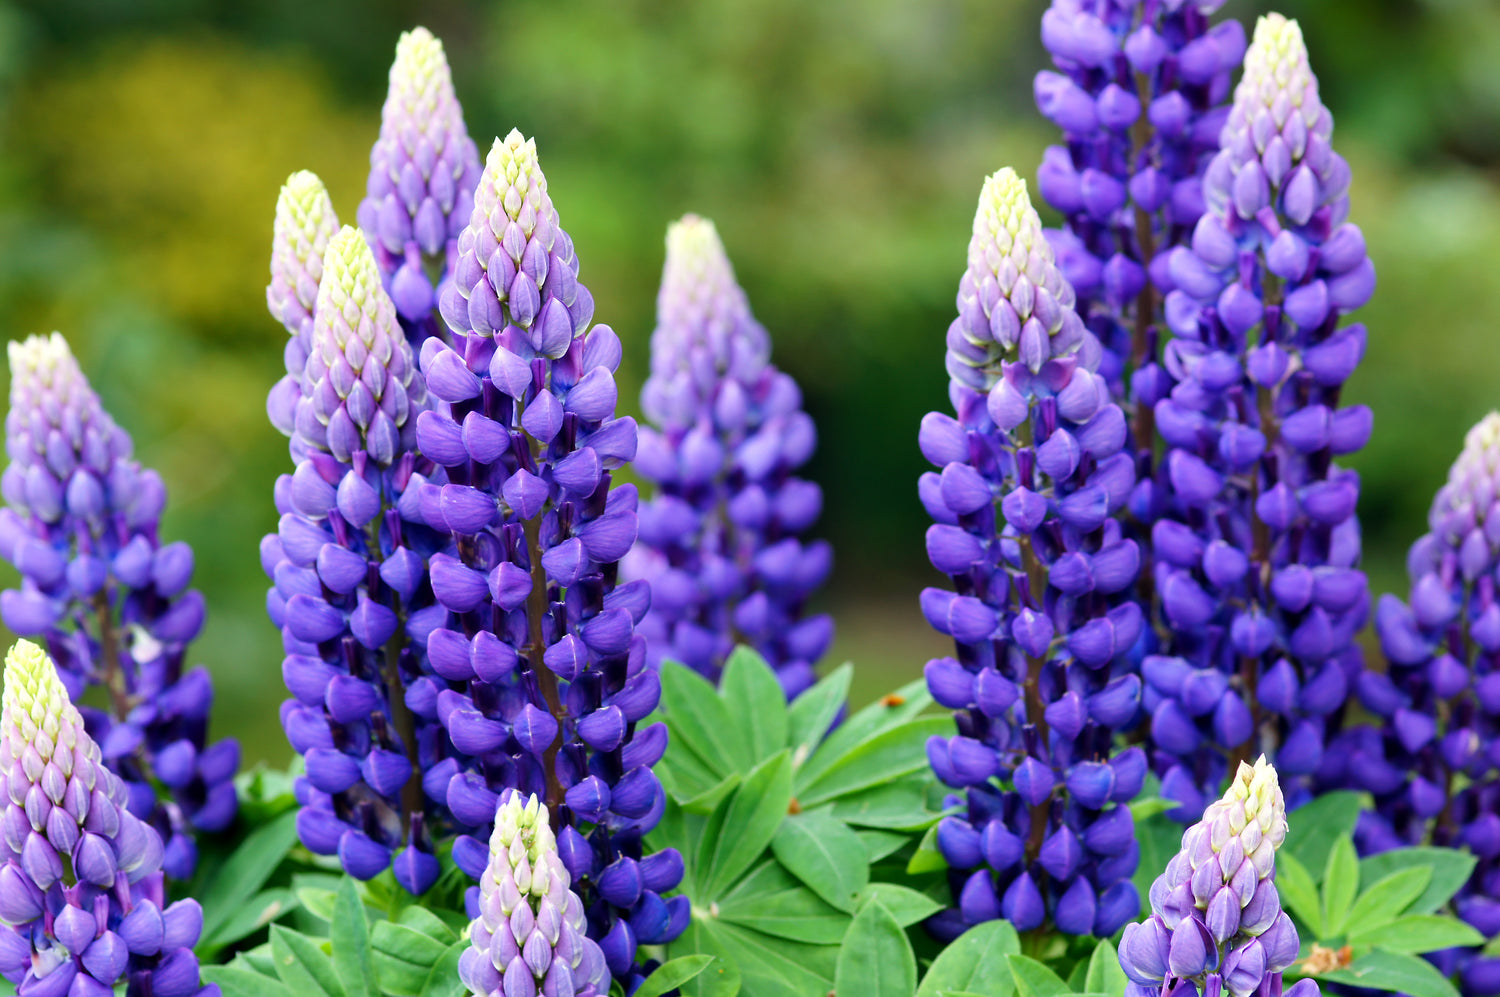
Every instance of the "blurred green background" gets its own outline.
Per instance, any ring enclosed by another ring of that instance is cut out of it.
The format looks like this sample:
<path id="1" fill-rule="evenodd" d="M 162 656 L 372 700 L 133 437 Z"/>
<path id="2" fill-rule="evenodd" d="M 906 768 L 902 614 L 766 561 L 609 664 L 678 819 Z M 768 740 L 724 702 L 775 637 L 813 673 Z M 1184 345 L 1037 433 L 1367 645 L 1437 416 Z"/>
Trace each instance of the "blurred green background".
<path id="1" fill-rule="evenodd" d="M 311 167 L 327 181 L 342 219 L 354 220 L 398 32 L 421 22 L 445 39 L 470 131 L 483 149 L 514 125 L 536 138 L 563 223 L 573 235 L 602 320 L 626 341 L 622 396 L 630 410 L 645 369 L 665 223 L 690 209 L 715 218 L 781 365 L 799 378 L 822 439 L 810 472 L 828 496 L 820 530 L 836 544 L 836 572 L 826 599 L 840 626 L 832 660 L 856 660 L 860 701 L 912 678 L 943 645 L 917 612 L 916 593 L 936 577 L 924 560 L 915 427 L 924 411 L 946 405 L 943 345 L 982 176 L 1008 163 L 1030 177 L 1052 132 L 1031 106 L 1030 79 L 1045 64 L 1036 28 L 1045 0 L 434 0 L 428 1 L 0 0 L 0 308 L 9 338 L 58 328 L 68 336 L 104 401 L 172 492 L 163 533 L 192 542 L 211 617 L 193 656 L 214 669 L 218 691 L 217 731 L 245 741 L 247 761 L 286 759 L 275 711 L 281 696 L 279 638 L 265 617 L 257 541 L 275 525 L 270 484 L 288 466 L 283 439 L 265 422 L 264 393 L 279 375 L 284 332 L 263 307 L 271 223 L 278 186 L 291 170 Z M 1500 399 L 1500 5 L 1491 0 L 1286 0 L 1283 12 L 1301 18 L 1341 149 L 1354 165 L 1353 217 L 1364 226 L 1381 283 L 1362 317 L 1371 329 L 1369 352 L 1347 395 L 1375 408 L 1377 434 L 1352 464 L 1363 473 L 1367 562 L 1376 592 L 1402 588 L 1404 554 L 1468 427 Z M 1266 5 L 1239 2 L 1225 12 L 1251 18 Z"/>

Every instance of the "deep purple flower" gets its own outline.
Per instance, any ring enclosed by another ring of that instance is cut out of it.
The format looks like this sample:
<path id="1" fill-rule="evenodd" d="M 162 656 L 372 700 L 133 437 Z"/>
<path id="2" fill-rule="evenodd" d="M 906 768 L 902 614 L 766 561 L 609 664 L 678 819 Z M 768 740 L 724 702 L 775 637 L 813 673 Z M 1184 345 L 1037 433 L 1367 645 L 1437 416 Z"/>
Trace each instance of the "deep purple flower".
<path id="1" fill-rule="evenodd" d="M 646 579 L 652 586 L 652 608 L 640 624 L 652 668 L 665 658 L 684 663 L 715 681 L 736 640 L 754 647 L 777 673 L 790 698 L 814 683 L 814 666 L 833 638 L 833 621 L 825 614 L 806 616 L 803 606 L 831 569 L 831 550 L 825 541 L 804 543 L 797 538 L 821 511 L 821 489 L 792 473 L 810 457 L 817 436 L 794 379 L 770 364 L 770 339 L 752 314 L 712 222 L 690 214 L 669 228 L 656 327 L 652 337 L 652 373 L 642 392 L 642 406 L 653 427 L 642 429 L 636 469 L 657 485 L 657 494 L 640 509 L 640 538 L 621 566 L 626 579 Z"/>
<path id="2" fill-rule="evenodd" d="M 6 423 L 9 464 L 0 483 L 10 507 L 0 511 L 0 553 L 21 573 L 21 587 L 0 593 L 0 614 L 11 631 L 44 640 L 73 696 L 96 684 L 107 690 L 107 709 L 84 709 L 90 732 L 126 783 L 133 811 L 145 817 L 167 842 L 165 869 L 174 878 L 190 877 L 196 862 L 195 832 L 224 830 L 238 812 L 233 779 L 240 758 L 237 741 L 208 743 L 207 730 L 213 691 L 208 672 L 200 666 L 184 672 L 187 646 L 203 627 L 204 605 L 201 593 L 188 588 L 195 561 L 186 543 L 162 544 L 158 525 L 167 494 L 158 475 L 131 460 L 131 438 L 110 419 L 60 334 L 10 343 L 11 406 Z M 153 781 L 167 790 L 158 801 Z"/>

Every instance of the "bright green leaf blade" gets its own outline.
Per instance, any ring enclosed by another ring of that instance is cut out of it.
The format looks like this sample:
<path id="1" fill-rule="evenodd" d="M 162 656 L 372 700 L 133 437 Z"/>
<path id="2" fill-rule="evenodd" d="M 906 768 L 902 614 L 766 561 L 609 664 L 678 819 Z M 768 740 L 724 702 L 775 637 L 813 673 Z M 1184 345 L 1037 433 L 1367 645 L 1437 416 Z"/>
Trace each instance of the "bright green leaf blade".
<path id="1" fill-rule="evenodd" d="M 1123 997 L 1127 989 L 1128 979 L 1120 965 L 1118 954 L 1115 948 L 1108 939 L 1103 939 L 1097 945 L 1089 961 L 1084 990 L 1111 995 L 1111 997 Z"/>
<path id="2" fill-rule="evenodd" d="M 924 679 L 917 679 L 855 713 L 838 726 L 798 769 L 798 789 L 808 785 L 850 751 L 884 731 L 906 722 L 919 714 L 933 703 Z"/>
<path id="3" fill-rule="evenodd" d="M 234 853 L 226 859 L 197 897 L 204 909 L 204 924 L 201 936 L 209 945 L 218 944 L 217 934 L 237 911 L 259 892 L 285 856 L 296 843 L 296 812 L 288 812 L 252 832 Z"/>
<path id="4" fill-rule="evenodd" d="M 697 872 L 704 896 L 710 900 L 721 895 L 743 874 L 768 846 L 787 813 L 792 794 L 792 774 L 789 751 L 784 750 L 751 772 L 737 791 L 716 812 L 707 828 L 700 854 L 706 854 L 707 860 Z M 714 822 L 721 814 L 722 818 L 715 834 Z"/>
<path id="5" fill-rule="evenodd" d="M 1407 907 L 1408 913 L 1433 913 L 1446 903 L 1470 877 L 1477 862 L 1476 857 L 1471 854 L 1451 849 L 1434 847 L 1414 847 L 1391 850 L 1363 859 L 1360 864 L 1362 881 L 1374 883 L 1401 869 L 1423 866 L 1432 869 L 1432 878 L 1426 890 Z"/>
<path id="6" fill-rule="evenodd" d="M 1087 978 L 1090 962 L 1080 959 L 1074 966 L 1066 981 L 1070 994 L 1080 994 L 1087 990 Z"/>
<path id="7" fill-rule="evenodd" d="M 791 705 L 788 715 L 787 746 L 793 751 L 794 765 L 809 758 L 827 732 L 841 707 L 845 704 L 853 674 L 853 665 L 845 663 L 831 672 L 810 689 L 802 693 Z"/>
<path id="8" fill-rule="evenodd" d="M 716 771 L 716 767 L 703 760 L 668 723 L 670 738 L 667 753 L 653 768 L 667 793 L 675 800 L 686 801 L 702 796 L 724 782 L 723 777 Z"/>
<path id="9" fill-rule="evenodd" d="M 916 850 L 908 862 L 906 869 L 907 875 L 918 875 L 924 873 L 940 871 L 948 868 L 947 862 L 936 844 L 937 825 L 927 829 Z"/>
<path id="10" fill-rule="evenodd" d="M 1149 913 L 1149 890 L 1156 877 L 1165 867 L 1167 863 L 1180 849 L 1184 826 L 1162 815 L 1157 815 L 1136 824 L 1136 838 L 1142 855 L 1132 878 L 1141 899 L 1141 914 Z"/>
<path id="11" fill-rule="evenodd" d="M 1360 795 L 1350 791 L 1338 791 L 1324 794 L 1287 814 L 1289 830 L 1279 854 L 1292 854 L 1310 871 L 1324 871 L 1333 843 L 1340 838 L 1351 835 L 1363 804 Z"/>
<path id="12" fill-rule="evenodd" d="M 1323 918 L 1324 937 L 1332 937 L 1343 933 L 1359 884 L 1359 871 L 1357 855 L 1351 838 L 1344 836 L 1337 839 L 1330 850 L 1322 884 Z"/>
<path id="13" fill-rule="evenodd" d="M 1417 956 L 1381 950 L 1375 950 L 1357 959 L 1348 967 L 1320 975 L 1317 979 L 1345 983 L 1362 987 L 1405 993 L 1415 997 L 1457 997 L 1457 991 L 1448 979 L 1427 961 Z"/>
<path id="14" fill-rule="evenodd" d="M 205 984 L 218 984 L 224 997 L 300 997 L 277 979 L 270 978 L 252 970 L 228 965 L 202 965 L 201 978 Z"/>
<path id="15" fill-rule="evenodd" d="M 1070 992 L 1067 984 L 1050 969 L 1038 961 L 1022 955 L 1010 954 L 1006 957 L 1020 997 L 1059 997 Z"/>
<path id="16" fill-rule="evenodd" d="M 840 948 L 835 977 L 835 992 L 863 997 L 911 997 L 917 985 L 915 956 L 905 932 L 891 913 L 876 900 L 863 905 L 855 917 Z"/>
<path id="17" fill-rule="evenodd" d="M 725 798 L 739 786 L 742 780 L 738 773 L 730 775 L 708 790 L 694 797 L 682 801 L 681 806 L 685 812 L 706 816 L 712 813 Z"/>
<path id="18" fill-rule="evenodd" d="M 849 914 L 832 906 L 808 889 L 774 860 L 767 860 L 750 873 L 717 905 L 719 918 L 725 922 L 781 938 L 815 944 L 837 944 L 845 934 L 851 919 Z"/>
<path id="19" fill-rule="evenodd" d="M 469 991 L 458 976 L 458 964 L 463 953 L 471 944 L 466 940 L 461 940 L 450 946 L 444 954 L 433 966 L 420 993 L 420 997 L 468 997 Z"/>
<path id="20" fill-rule="evenodd" d="M 1427 866 L 1417 866 L 1398 871 L 1376 882 L 1357 897 L 1350 911 L 1345 932 L 1352 935 L 1386 924 L 1399 916 L 1419 897 L 1425 892 L 1432 879 L 1432 868 Z"/>
<path id="21" fill-rule="evenodd" d="M 865 848 L 868 862 L 872 864 L 897 852 L 910 842 L 911 836 L 903 833 L 876 829 L 857 829 L 856 834 Z"/>
<path id="22" fill-rule="evenodd" d="M 687 930 L 668 947 L 667 957 L 676 958 L 697 953 L 714 957 L 712 967 L 686 982 L 681 989 L 684 997 L 734 997 L 740 992 L 741 978 L 737 964 L 730 958 L 720 939 L 708 930 L 700 920 L 691 921 Z"/>
<path id="23" fill-rule="evenodd" d="M 703 954 L 693 954 L 669 960 L 657 968 L 640 986 L 636 991 L 634 997 L 659 997 L 678 988 L 704 971 L 716 961 L 714 956 Z"/>
<path id="24" fill-rule="evenodd" d="M 449 948 L 454 939 L 440 940 L 409 925 L 386 921 L 376 921 L 371 932 L 371 944 L 377 977 L 383 991 L 396 997 L 419 997 L 432 968 Z"/>
<path id="25" fill-rule="evenodd" d="M 922 921 L 941 910 L 945 906 L 924 893 L 896 883 L 872 882 L 860 894 L 859 903 L 863 904 L 871 900 L 876 901 L 886 908 L 904 929 Z"/>
<path id="26" fill-rule="evenodd" d="M 856 897 L 870 879 L 866 852 L 857 835 L 842 821 L 822 813 L 805 813 L 783 819 L 771 842 L 771 848 L 778 861 L 822 899 L 843 910 L 853 911 Z"/>
<path id="27" fill-rule="evenodd" d="M 467 927 L 469 920 L 461 915 L 456 915 L 459 924 L 456 928 L 436 912 L 421 906 L 411 905 L 402 909 L 396 920 L 401 925 L 412 928 L 438 942 L 444 947 L 458 939 L 461 927 Z M 440 912 L 451 915 L 456 912 Z"/>
<path id="28" fill-rule="evenodd" d="M 751 648 L 741 645 L 735 648 L 725 665 L 720 681 L 720 695 L 737 727 L 753 764 L 758 764 L 787 746 L 788 724 L 786 695 L 775 675 L 764 659 Z"/>
<path id="29" fill-rule="evenodd" d="M 378 983 L 374 972 L 366 911 L 353 880 L 345 878 L 335 898 L 333 916 L 330 922 L 330 940 L 332 947 L 334 969 L 348 997 L 380 997 Z"/>
<path id="30" fill-rule="evenodd" d="M 275 920 L 297 908 L 299 904 L 298 898 L 288 889 L 274 888 L 261 891 L 234 911 L 218 930 L 212 944 L 202 944 L 198 947 L 204 952 L 211 952 L 243 939 Z"/>
<path id="31" fill-rule="evenodd" d="M 1173 809 L 1179 804 L 1175 801 L 1169 800 L 1159 797 L 1153 796 L 1151 797 L 1140 797 L 1130 802 L 1129 807 L 1131 811 L 1133 821 L 1139 823 L 1152 817 Z"/>
<path id="32" fill-rule="evenodd" d="M 705 678 L 683 665 L 668 661 L 663 663 L 660 671 L 662 688 L 661 709 L 671 730 L 672 742 L 681 739 L 713 772 L 717 781 L 733 772 L 745 772 L 752 768 L 748 744 L 744 742 L 725 702 Z"/>
<path id="33" fill-rule="evenodd" d="M 987 997 L 1010 997 L 1015 991 L 1015 982 L 1006 957 L 1020 952 L 1019 937 L 1009 922 L 1001 920 L 983 922 L 971 928 L 941 951 L 928 970 L 915 997 L 950 997 L 960 992 L 971 992 Z"/>
<path id="34" fill-rule="evenodd" d="M 344 997 L 344 992 L 336 974 L 331 960 L 312 939 L 278 925 L 272 925 L 270 932 L 270 943 L 277 973 L 282 982 L 300 997 L 310 997 L 319 993 L 330 997 Z"/>
<path id="35" fill-rule="evenodd" d="M 798 798 L 804 807 L 812 807 L 836 798 L 890 782 L 927 767 L 926 744 L 930 737 L 951 734 L 953 727 L 952 716 L 944 715 L 919 718 L 884 731 L 845 754 L 814 779 L 799 783 Z"/>
<path id="36" fill-rule="evenodd" d="M 1317 891 L 1310 874 L 1302 864 L 1291 854 L 1284 852 L 1277 857 L 1277 869 L 1276 886 L 1286 908 L 1315 938 L 1326 938 L 1329 934 L 1324 931 L 1323 911 Z"/>
<path id="37" fill-rule="evenodd" d="M 709 929 L 741 972 L 741 993 L 746 997 L 821 997 L 834 988 L 835 962 L 840 947 L 829 945 L 810 945 L 773 937 L 720 922 L 711 925 Z"/>
<path id="38" fill-rule="evenodd" d="M 310 886 L 299 885 L 297 881 L 300 877 L 294 877 L 293 884 L 296 899 L 303 908 L 314 916 L 325 921 L 331 921 L 333 917 L 337 893 L 333 890 Z"/>
<path id="39" fill-rule="evenodd" d="M 1485 938 L 1468 924 L 1453 917 L 1433 915 L 1408 915 L 1356 935 L 1351 934 L 1348 940 L 1352 946 L 1370 946 L 1396 952 L 1419 954 L 1454 947 L 1483 945 Z"/>
<path id="40" fill-rule="evenodd" d="M 833 801 L 832 811 L 835 816 L 852 825 L 915 832 L 923 830 L 936 824 L 942 815 L 940 811 L 928 807 L 927 790 L 931 783 L 930 773 L 920 773 L 883 785 L 878 785 L 866 790 L 841 796 Z"/>

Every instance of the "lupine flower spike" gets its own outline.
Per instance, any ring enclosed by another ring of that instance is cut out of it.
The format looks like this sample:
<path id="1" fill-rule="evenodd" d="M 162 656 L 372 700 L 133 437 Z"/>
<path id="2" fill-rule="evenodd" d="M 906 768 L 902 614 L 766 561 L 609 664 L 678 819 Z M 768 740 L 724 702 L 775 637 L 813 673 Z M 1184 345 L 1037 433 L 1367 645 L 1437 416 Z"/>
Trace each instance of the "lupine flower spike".
<path id="1" fill-rule="evenodd" d="M 290 337 L 284 350 L 285 376 L 272 388 L 267 401 L 268 418 L 279 431 L 294 439 L 296 405 L 312 339 L 313 317 L 327 244 L 340 227 L 327 191 L 321 180 L 309 170 L 291 174 L 278 197 L 274 222 L 271 262 L 271 282 L 267 288 L 267 304 L 272 315 L 285 326 Z M 294 444 L 293 457 L 295 462 L 307 455 Z"/>
<path id="2" fill-rule="evenodd" d="M 512 790 L 499 808 L 490 840 L 488 863 L 480 879 L 479 911 L 470 928 L 471 945 L 460 958 L 459 976 L 473 997 L 536 997 L 602 997 L 609 992 L 610 977 L 601 949 L 587 934 L 582 902 L 570 886 L 570 872 L 559 857 L 547 807 Z"/>
<path id="3" fill-rule="evenodd" d="M 158 832 L 127 809 L 129 790 L 105 765 L 98 745 L 90 737 L 51 660 L 39 646 L 22 639 L 7 654 L 0 712 L 0 770 L 7 774 L 0 893 L 0 972 L 28 997 L 107 997 L 118 983 L 128 984 L 130 993 L 170 997 L 218 997 L 217 985 L 202 986 L 194 948 L 202 928 L 202 910 L 194 899 L 165 904 L 161 865 L 164 851 Z"/>
<path id="4" fill-rule="evenodd" d="M 0 554 L 21 573 L 21 587 L 0 593 L 0 615 L 11 630 L 46 642 L 73 697 L 90 685 L 104 687 L 106 708 L 84 710 L 106 759 L 126 781 L 132 811 L 147 818 L 167 842 L 165 869 L 174 878 L 190 877 L 196 862 L 195 831 L 223 831 L 238 813 L 233 778 L 240 756 L 236 741 L 207 742 L 207 730 L 213 691 L 208 672 L 202 666 L 183 672 L 189 644 L 204 624 L 202 594 L 188 588 L 195 562 L 187 543 L 162 544 L 158 525 L 167 496 L 159 475 L 131 460 L 131 440 L 103 409 L 63 338 L 56 333 L 9 344 L 11 406 L 6 421 L 9 464 L 0 483 L 10 507 L 0 511 Z M 159 802 L 152 781 L 168 790 Z"/>
<path id="5" fill-rule="evenodd" d="M 652 372 L 642 392 L 642 406 L 653 427 L 643 429 L 635 469 L 657 485 L 657 494 L 640 510 L 641 538 L 621 566 L 626 576 L 651 582 L 652 607 L 640 627 L 653 668 L 664 658 L 683 662 L 714 681 L 737 640 L 753 646 L 775 670 L 790 698 L 815 682 L 814 666 L 833 638 L 833 623 L 827 615 L 804 616 L 804 603 L 831 570 L 831 548 L 823 540 L 804 544 L 798 538 L 822 510 L 819 486 L 793 475 L 812 453 L 817 436 L 794 379 L 770 364 L 770 338 L 752 315 L 712 221 L 690 215 L 670 226 L 652 349 Z"/>
<path id="6" fill-rule="evenodd" d="M 675 851 L 643 856 L 642 839 L 660 818 L 666 799 L 652 768 L 666 748 L 665 726 L 636 727 L 659 702 L 660 678 L 646 663 L 645 641 L 633 631 L 650 604 L 646 581 L 616 585 L 617 563 L 635 540 L 637 495 L 633 484 L 611 488 L 612 472 L 636 455 L 636 423 L 615 415 L 621 343 L 609 326 L 592 328 L 593 299 L 578 279 L 578 260 L 551 200 L 533 142 L 513 131 L 490 150 L 468 227 L 459 239 L 454 283 L 441 304 L 454 346 L 432 337 L 422 345 L 422 369 L 439 406 L 416 420 L 421 452 L 446 468 L 449 484 L 425 483 L 419 490 L 420 513 L 450 540 L 430 561 L 432 589 L 449 617 L 425 642 L 437 678 L 412 688 L 407 700 L 421 717 L 440 720 L 455 747 L 472 761 L 451 759 L 430 773 L 434 782 L 448 779 L 447 802 L 459 824 L 488 829 L 501 791 L 512 788 L 544 799 L 555 824 L 560 854 L 585 905 L 590 936 L 599 941 L 615 976 L 625 982 L 634 971 L 637 943 L 662 944 L 686 928 L 687 898 L 661 899 L 683 874 Z M 470 835 L 455 843 L 454 861 L 477 880 L 488 861 L 483 843 Z"/>
<path id="7" fill-rule="evenodd" d="M 1097 373 L 1100 345 L 1082 325 L 1021 179 L 1007 167 L 985 181 L 958 298 L 959 317 L 949 329 L 947 361 L 956 418 L 933 412 L 923 419 L 918 443 L 939 472 L 922 475 L 919 496 L 937 524 L 928 531 L 928 554 L 935 567 L 952 578 L 953 590 L 928 588 L 920 599 L 928 622 L 955 641 L 956 656 L 927 663 L 927 683 L 936 701 L 957 711 L 958 737 L 930 741 L 927 751 L 937 777 L 965 794 L 949 799 L 963 811 L 939 824 L 938 843 L 951 869 L 959 907 L 933 924 L 943 934 L 958 934 L 966 925 L 1003 916 L 1023 932 L 1050 923 L 1067 934 L 1109 936 L 1140 909 L 1131 877 L 1139 857 L 1127 802 L 1141 789 L 1147 762 L 1139 747 L 1113 752 L 1113 733 L 1138 712 L 1141 680 L 1120 666 L 1141 631 L 1142 614 L 1122 597 L 1139 570 L 1139 554 L 1111 514 L 1122 507 L 1135 481 L 1123 414 Z"/>
<path id="8" fill-rule="evenodd" d="M 277 481 L 278 532 L 262 542 L 262 565 L 275 582 L 266 602 L 272 621 L 281 628 L 286 655 L 281 675 L 293 697 L 282 706 L 282 719 L 289 741 L 306 759 L 306 777 L 298 783 L 300 839 L 314 854 L 337 854 L 348 873 L 365 880 L 393 865 L 398 882 L 413 894 L 425 891 L 439 875 L 425 821 L 440 818 L 445 786 L 423 791 L 421 778 L 447 751 L 439 725 L 407 709 L 406 688 L 427 670 L 420 641 L 446 614 L 432 603 L 424 565 L 435 538 L 415 517 L 413 483 L 433 467 L 413 453 L 414 419 L 427 405 L 426 390 L 367 243 L 358 231 L 347 226 L 329 241 L 322 267 L 309 352 L 299 391 L 295 431 L 307 454 L 294 473 Z"/>
<path id="9" fill-rule="evenodd" d="M 1235 760 L 1266 752 L 1299 796 L 1324 761 L 1326 740 L 1340 727 L 1348 691 L 1362 664 L 1353 636 L 1369 614 L 1365 575 L 1359 570 L 1358 477 L 1332 461 L 1365 445 L 1373 420 L 1366 406 L 1340 406 L 1341 389 L 1364 353 L 1364 326 L 1339 327 L 1342 317 L 1370 298 L 1375 278 L 1358 227 L 1347 222 L 1349 169 L 1329 145 L 1333 118 L 1322 105 L 1297 24 L 1273 13 L 1258 22 L 1217 155 L 1204 176 L 1206 210 L 1190 244 L 1172 251 L 1166 315 L 1177 337 L 1166 347 L 1164 365 L 1176 385 L 1155 407 L 1155 424 L 1164 443 L 1168 500 L 1153 528 L 1155 579 L 1165 631 L 1162 653 L 1143 660 L 1153 750 L 1165 797 L 1181 802 L 1174 816 L 1193 820 Z"/>
<path id="10" fill-rule="evenodd" d="M 1119 961 L 1130 982 L 1128 997 L 1211 995 L 1226 993 L 1231 997 L 1282 995 L 1282 973 L 1297 960 L 1299 941 L 1296 929 L 1282 909 L 1275 885 L 1275 853 L 1285 839 L 1287 828 L 1284 802 L 1276 771 L 1261 757 L 1253 766 L 1242 762 L 1227 791 L 1183 835 L 1181 852 L 1173 857 L 1150 889 L 1151 916 L 1141 923 L 1127 925 L 1119 949 Z M 1286 997 L 1316 997 L 1320 989 L 1314 979 L 1302 979 L 1285 991 Z"/>

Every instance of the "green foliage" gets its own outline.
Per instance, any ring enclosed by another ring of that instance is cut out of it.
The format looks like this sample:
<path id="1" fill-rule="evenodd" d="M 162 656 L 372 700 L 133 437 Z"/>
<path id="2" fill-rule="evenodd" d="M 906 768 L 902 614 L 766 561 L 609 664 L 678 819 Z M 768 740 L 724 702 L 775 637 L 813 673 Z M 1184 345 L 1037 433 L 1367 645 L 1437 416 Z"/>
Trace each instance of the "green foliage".
<path id="1" fill-rule="evenodd" d="M 1007 921 L 992 921 L 971 928 L 943 950 L 929 967 L 915 997 L 952 997 L 965 993 L 979 994 L 983 997 L 1009 997 L 1016 992 L 1007 957 L 1020 952 L 1020 941 L 1013 927 Z"/>

